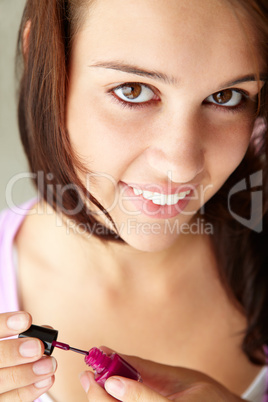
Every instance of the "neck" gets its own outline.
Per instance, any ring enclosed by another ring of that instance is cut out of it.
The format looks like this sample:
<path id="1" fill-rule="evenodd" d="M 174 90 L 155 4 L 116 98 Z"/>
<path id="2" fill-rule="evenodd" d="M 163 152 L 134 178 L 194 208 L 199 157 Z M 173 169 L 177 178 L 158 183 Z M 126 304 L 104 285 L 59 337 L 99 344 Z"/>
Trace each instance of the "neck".
<path id="1" fill-rule="evenodd" d="M 174 243 L 169 247 L 160 251 L 147 252 L 138 250 L 125 243 L 110 241 L 103 241 L 97 237 L 93 236 L 89 236 L 79 234 L 75 231 L 68 232 L 67 241 L 69 245 L 73 245 L 71 254 L 75 255 L 77 271 L 81 270 L 82 276 L 87 275 L 90 281 L 95 274 L 104 284 L 117 288 L 131 289 L 138 292 L 142 291 L 149 287 L 151 291 L 157 294 L 165 294 L 169 291 L 185 286 L 189 287 L 193 282 L 202 281 L 204 286 L 206 286 L 206 281 L 210 282 L 211 276 L 216 277 L 217 273 L 216 265 L 214 256 L 210 242 L 210 236 L 203 234 L 180 234 Z M 64 247 L 66 251 L 70 247 Z"/>
<path id="2" fill-rule="evenodd" d="M 88 249 L 91 255 L 89 260 L 94 261 L 94 265 L 98 271 L 102 273 L 104 280 L 126 286 L 140 288 L 145 287 L 150 283 L 150 289 L 154 288 L 156 292 L 161 293 L 161 288 L 165 293 L 171 288 L 180 284 L 191 283 L 192 278 L 197 278 L 203 275 L 205 270 L 212 271 L 209 266 L 215 267 L 215 262 L 212 264 L 208 263 L 208 259 L 212 261 L 215 256 L 207 250 L 211 250 L 209 236 L 185 235 L 181 235 L 178 239 L 172 246 L 167 249 L 156 252 L 146 252 L 137 250 L 126 244 L 113 242 L 103 242 L 95 238 L 90 239 L 90 244 L 88 244 Z"/>

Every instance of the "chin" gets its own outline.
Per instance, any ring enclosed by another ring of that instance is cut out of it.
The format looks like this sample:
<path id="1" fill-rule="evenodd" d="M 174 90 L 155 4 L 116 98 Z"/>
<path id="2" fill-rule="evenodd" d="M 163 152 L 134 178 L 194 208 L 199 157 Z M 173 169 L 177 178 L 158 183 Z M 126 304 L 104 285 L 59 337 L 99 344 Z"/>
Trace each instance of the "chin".
<path id="1" fill-rule="evenodd" d="M 143 233 L 129 234 L 121 233 L 121 237 L 126 243 L 128 245 L 134 249 L 145 252 L 160 252 L 169 249 L 178 240 L 179 234 L 172 234 L 166 235 L 168 234 Z"/>

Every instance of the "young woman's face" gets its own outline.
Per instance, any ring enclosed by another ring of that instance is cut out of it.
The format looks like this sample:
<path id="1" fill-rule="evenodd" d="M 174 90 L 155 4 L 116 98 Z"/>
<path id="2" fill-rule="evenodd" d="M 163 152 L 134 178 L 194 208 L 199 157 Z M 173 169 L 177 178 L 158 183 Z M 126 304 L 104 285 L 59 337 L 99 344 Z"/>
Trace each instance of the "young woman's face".
<path id="1" fill-rule="evenodd" d="M 244 157 L 251 135 L 258 85 L 253 76 L 256 68 L 249 44 L 240 23 L 228 3 L 223 0 L 97 0 L 89 12 L 85 22 L 74 43 L 70 71 L 70 83 L 67 104 L 67 126 L 72 144 L 90 173 L 84 179 L 90 191 L 110 213 L 123 239 L 135 248 L 149 251 L 165 249 L 173 244 L 181 233 L 191 233 L 191 220 L 196 213 L 220 188 Z M 103 217 L 98 215 L 98 220 L 103 221 Z"/>

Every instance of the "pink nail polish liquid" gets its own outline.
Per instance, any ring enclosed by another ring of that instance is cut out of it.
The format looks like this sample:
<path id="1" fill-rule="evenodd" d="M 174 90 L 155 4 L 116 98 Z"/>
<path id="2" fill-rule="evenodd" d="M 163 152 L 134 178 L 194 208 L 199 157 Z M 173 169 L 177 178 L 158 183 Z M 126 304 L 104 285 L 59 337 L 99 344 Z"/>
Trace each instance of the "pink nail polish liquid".
<path id="1" fill-rule="evenodd" d="M 45 354 L 50 356 L 52 354 L 54 347 L 67 351 L 71 351 L 85 355 L 85 362 L 88 366 L 92 367 L 95 373 L 95 381 L 104 388 L 105 381 L 110 377 L 114 375 L 122 376 L 128 378 L 133 379 L 137 381 L 142 382 L 141 376 L 134 367 L 133 367 L 116 353 L 112 353 L 111 355 L 107 355 L 102 351 L 95 347 L 88 351 L 75 348 L 65 343 L 59 342 L 57 341 L 58 331 L 53 329 L 32 325 L 28 330 L 18 335 L 21 337 L 34 337 L 43 341 L 45 348 Z"/>
<path id="2" fill-rule="evenodd" d="M 95 372 L 95 381 L 104 388 L 104 384 L 107 379 L 112 376 L 116 375 L 136 380 L 136 381 L 143 382 L 140 375 L 135 368 L 134 368 L 127 362 L 117 354 L 113 353 L 109 356 L 99 349 L 95 347 L 90 349 L 88 353 L 85 357 L 85 362 L 87 365 L 92 367 Z"/>

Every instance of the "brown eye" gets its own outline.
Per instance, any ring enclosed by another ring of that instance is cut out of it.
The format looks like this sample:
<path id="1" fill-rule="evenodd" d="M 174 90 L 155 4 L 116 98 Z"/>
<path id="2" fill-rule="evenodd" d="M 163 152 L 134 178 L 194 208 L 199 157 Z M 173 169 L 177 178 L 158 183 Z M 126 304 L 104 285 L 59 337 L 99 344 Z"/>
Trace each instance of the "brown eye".
<path id="1" fill-rule="evenodd" d="M 247 96 L 238 90 L 231 89 L 227 89 L 222 91 L 221 91 L 212 95 L 205 99 L 205 103 L 207 104 L 209 103 L 218 105 L 227 108 L 235 107 L 241 104 L 242 102 Z"/>
<path id="2" fill-rule="evenodd" d="M 135 83 L 130 85 L 124 86 L 122 88 L 122 94 L 129 99 L 136 99 L 141 94 L 142 90 L 141 85 Z"/>
<path id="3" fill-rule="evenodd" d="M 219 92 L 213 95 L 213 98 L 217 103 L 222 104 L 228 103 L 232 99 L 233 95 L 233 91 L 231 90 L 225 90 L 220 92 Z"/>
<path id="4" fill-rule="evenodd" d="M 117 96 L 119 98 L 123 101 L 130 103 L 144 103 L 148 102 L 154 98 L 156 97 L 155 94 L 147 85 L 139 83 L 126 83 L 112 90 Z"/>

